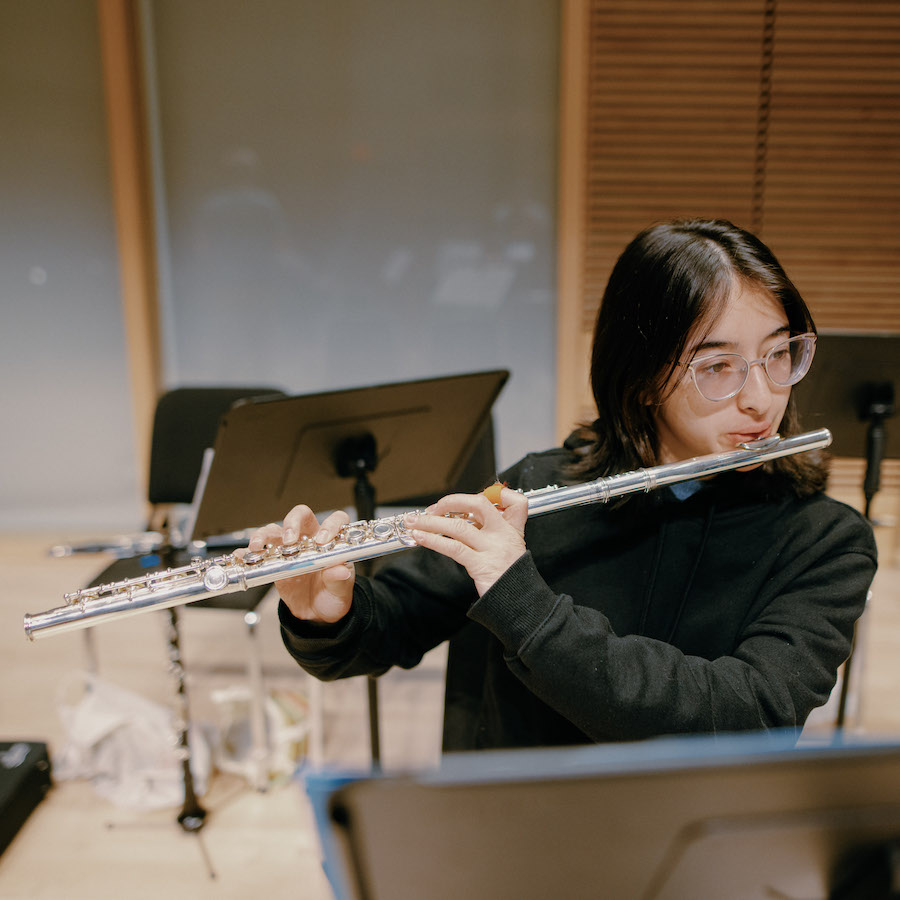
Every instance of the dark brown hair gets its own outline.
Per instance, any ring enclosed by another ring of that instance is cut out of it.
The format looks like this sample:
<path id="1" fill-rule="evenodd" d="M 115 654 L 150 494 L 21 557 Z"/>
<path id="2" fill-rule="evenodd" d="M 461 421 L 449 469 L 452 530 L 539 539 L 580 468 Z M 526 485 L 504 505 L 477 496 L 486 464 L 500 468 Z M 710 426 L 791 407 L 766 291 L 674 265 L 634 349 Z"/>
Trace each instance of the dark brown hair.
<path id="1" fill-rule="evenodd" d="M 587 440 L 582 459 L 576 466 L 579 477 L 597 477 L 657 464 L 659 443 L 653 410 L 665 397 L 665 387 L 678 384 L 673 375 L 691 337 L 712 327 L 738 280 L 768 292 L 784 308 L 792 335 L 816 331 L 812 317 L 802 297 L 769 248 L 756 237 L 726 220 L 680 219 L 651 226 L 636 236 L 627 246 L 613 268 L 596 319 L 591 358 L 591 385 L 598 412 L 597 420 L 580 431 Z M 769 470 L 785 477 L 797 494 L 806 495 L 824 488 L 828 470 L 823 458 L 801 453 L 768 463 Z M 783 437 L 800 432 L 799 423 L 792 397 L 779 429 Z"/>

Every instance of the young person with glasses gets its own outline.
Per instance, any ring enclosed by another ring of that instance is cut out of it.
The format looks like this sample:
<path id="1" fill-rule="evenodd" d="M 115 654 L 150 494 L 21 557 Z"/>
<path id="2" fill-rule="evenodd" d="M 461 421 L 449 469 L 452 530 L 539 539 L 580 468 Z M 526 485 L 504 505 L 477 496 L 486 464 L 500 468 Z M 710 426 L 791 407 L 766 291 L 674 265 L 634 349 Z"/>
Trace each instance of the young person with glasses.
<path id="1" fill-rule="evenodd" d="M 503 489 L 498 507 L 481 495 L 450 495 L 410 522 L 419 548 L 389 558 L 372 579 L 357 578 L 347 565 L 279 582 L 281 627 L 287 649 L 306 670 L 325 680 L 416 665 L 427 650 L 450 638 L 443 747 L 448 750 L 557 745 L 641 739 L 656 735 L 801 728 L 810 712 L 830 696 L 877 566 L 872 528 L 858 512 L 823 495 L 828 467 L 823 453 L 809 452 L 644 494 L 628 495 L 615 504 L 575 507 L 527 521 L 527 500 L 515 490 Z M 596 321 L 590 377 L 599 417 L 573 434 L 561 448 L 530 454 L 501 476 L 510 487 L 526 491 L 734 449 L 742 442 L 800 432 L 790 388 L 807 374 L 815 351 L 815 326 L 799 293 L 765 244 L 724 220 L 687 220 L 654 225 L 631 241 L 613 269 Z M 251 550 L 309 535 L 324 544 L 349 518 L 338 511 L 319 524 L 311 510 L 297 505 L 284 519 L 253 534 Z M 445 513 L 468 513 L 480 528 Z"/>

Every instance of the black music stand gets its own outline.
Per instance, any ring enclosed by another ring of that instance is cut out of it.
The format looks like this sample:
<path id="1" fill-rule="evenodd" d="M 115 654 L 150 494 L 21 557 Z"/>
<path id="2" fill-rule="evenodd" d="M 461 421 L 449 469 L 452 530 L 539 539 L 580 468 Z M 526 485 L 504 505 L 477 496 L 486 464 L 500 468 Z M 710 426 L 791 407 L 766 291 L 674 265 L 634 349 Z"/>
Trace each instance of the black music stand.
<path id="1" fill-rule="evenodd" d="M 373 519 L 377 505 L 403 504 L 410 498 L 433 498 L 455 490 L 480 491 L 495 477 L 492 452 L 489 472 L 482 469 L 488 454 L 475 451 L 487 441 L 493 442 L 491 408 L 510 375 L 505 369 L 245 403 L 230 410 L 222 419 L 203 484 L 192 529 L 193 539 L 201 540 L 282 519 L 294 504 L 302 502 L 319 512 L 346 508 L 351 497 L 346 480 L 353 479 L 352 497 L 358 519 Z M 380 765 L 376 680 L 368 679 L 372 764 Z"/>
<path id="2" fill-rule="evenodd" d="M 900 334 L 863 334 L 822 332 L 818 335 L 813 374 L 792 389 L 804 428 L 828 427 L 834 436 L 830 451 L 836 457 L 865 458 L 867 465 L 863 486 L 866 516 L 870 517 L 871 502 L 880 487 L 880 468 L 883 458 L 900 458 L 900 433 L 889 434 L 884 422 L 894 414 L 895 387 L 900 383 Z"/>
<path id="3" fill-rule="evenodd" d="M 851 900 L 898 897 L 900 861 L 900 745 L 892 743 L 794 749 L 792 733 L 663 738 L 635 744 L 471 753 L 445 756 L 438 771 L 351 780 L 330 793 L 329 818 L 320 828 L 339 900 L 399 900 L 514 897 L 529 900 L 555 896 L 652 900 L 718 897 L 734 898 L 795 897 Z"/>
<path id="4" fill-rule="evenodd" d="M 828 427 L 834 436 L 830 451 L 834 456 L 866 459 L 866 469 L 863 483 L 864 513 L 871 520 L 871 503 L 880 486 L 880 471 L 883 458 L 900 458 L 900 434 L 890 435 L 884 422 L 894 414 L 895 385 L 900 384 L 900 335 L 822 332 L 818 335 L 813 375 L 793 388 L 793 395 L 804 428 Z M 840 728 L 844 725 L 850 672 L 853 656 L 852 652 L 845 664 L 836 724 Z"/>

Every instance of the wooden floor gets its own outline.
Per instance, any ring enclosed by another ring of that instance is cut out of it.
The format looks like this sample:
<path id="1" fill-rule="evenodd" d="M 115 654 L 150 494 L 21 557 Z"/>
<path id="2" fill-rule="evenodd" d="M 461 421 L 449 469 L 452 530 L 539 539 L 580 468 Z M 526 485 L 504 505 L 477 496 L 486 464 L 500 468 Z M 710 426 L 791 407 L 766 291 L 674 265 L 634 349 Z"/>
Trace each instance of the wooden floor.
<path id="1" fill-rule="evenodd" d="M 313 814 L 299 778 L 274 779 L 263 793 L 237 774 L 213 774 L 202 802 L 209 816 L 198 834 L 186 834 L 175 821 L 179 806 L 145 813 L 113 805 L 84 781 L 57 782 L 0 859 L 0 900 L 85 900 L 108 897 L 138 900 L 266 897 L 331 900 L 332 895 L 322 871 Z M 22 631 L 22 615 L 58 606 L 63 592 L 78 588 L 103 567 L 98 557 L 47 558 L 46 549 L 53 541 L 83 536 L 42 534 L 29 536 L 5 535 L 0 546 L 2 573 L 0 648 L 0 740 L 41 740 L 57 754 L 66 742 L 58 704 L 69 695 L 86 661 L 83 631 L 27 642 Z M 870 734 L 900 737 L 900 558 L 893 528 L 877 530 L 883 562 L 864 621 L 862 651 L 858 658 L 859 692 L 854 696 L 854 726 Z M 380 682 L 383 767 L 389 771 L 433 766 L 438 761 L 444 656 L 438 649 L 414 672 L 389 673 Z M 213 700 L 216 691 L 244 685 L 245 630 L 238 614 L 184 607 L 182 641 L 194 718 L 215 723 L 222 707 Z M 101 677 L 173 710 L 173 680 L 167 666 L 163 612 L 119 620 L 93 630 Z M 324 741 L 319 762 L 349 769 L 368 763 L 368 725 L 364 681 L 356 680 L 321 688 Z M 310 684 L 283 651 L 277 629 L 272 597 L 263 603 L 260 631 L 268 687 L 292 697 L 310 697 Z M 810 740 L 829 737 L 828 709 L 814 717 L 807 732 Z"/>
<path id="2" fill-rule="evenodd" d="M 111 804 L 84 781 L 57 782 L 0 859 L 0 900 L 93 900 L 110 897 L 140 900 L 266 897 L 329 900 L 333 897 L 322 871 L 320 851 L 311 807 L 299 778 L 275 777 L 263 793 L 249 786 L 246 777 L 215 773 L 201 802 L 208 814 L 202 831 L 189 835 L 175 822 L 181 806 L 143 813 Z M 55 754 L 67 743 L 57 703 L 76 695 L 87 660 L 84 632 L 70 632 L 28 642 L 22 628 L 23 613 L 44 611 L 60 604 L 63 593 L 79 588 L 102 569 L 104 560 L 93 555 L 50 560 L 45 551 L 55 540 L 81 537 L 70 535 L 5 536 L 0 544 L 2 632 L 0 636 L 0 740 L 45 740 Z M 379 683 L 382 767 L 387 771 L 433 766 L 439 757 L 444 655 L 439 648 L 416 671 L 389 673 Z M 181 614 L 182 649 L 188 672 L 192 717 L 218 726 L 222 711 L 213 698 L 215 693 L 245 686 L 246 632 L 240 613 L 184 607 Z M 175 711 L 174 683 L 167 661 L 164 612 L 153 612 L 92 628 L 101 678 Z M 320 765 L 363 770 L 370 761 L 366 682 L 357 680 L 319 687 L 324 737 Z M 263 649 L 267 688 L 292 696 L 310 696 L 310 681 L 285 653 L 278 634 L 274 594 L 263 602 L 258 632 Z"/>

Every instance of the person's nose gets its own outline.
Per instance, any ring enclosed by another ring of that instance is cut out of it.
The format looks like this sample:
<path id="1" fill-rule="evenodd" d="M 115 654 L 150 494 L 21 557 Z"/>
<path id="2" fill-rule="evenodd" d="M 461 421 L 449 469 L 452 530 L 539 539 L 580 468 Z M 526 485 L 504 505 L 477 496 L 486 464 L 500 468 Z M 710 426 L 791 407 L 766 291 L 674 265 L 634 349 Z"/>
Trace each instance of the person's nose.
<path id="1" fill-rule="evenodd" d="M 768 409 L 772 401 L 774 386 L 767 376 L 761 361 L 756 361 L 750 365 L 746 381 L 737 396 L 738 406 L 743 410 L 763 415 Z"/>

